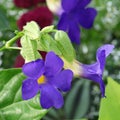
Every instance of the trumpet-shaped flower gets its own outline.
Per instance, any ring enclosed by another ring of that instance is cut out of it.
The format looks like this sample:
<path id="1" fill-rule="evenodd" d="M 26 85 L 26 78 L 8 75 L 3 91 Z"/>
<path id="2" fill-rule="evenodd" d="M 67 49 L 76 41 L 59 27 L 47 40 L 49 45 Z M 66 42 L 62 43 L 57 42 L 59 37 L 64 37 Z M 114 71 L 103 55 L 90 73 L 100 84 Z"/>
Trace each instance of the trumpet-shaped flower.
<path id="1" fill-rule="evenodd" d="M 96 10 L 94 8 L 90 8 L 90 6 L 88 9 L 87 5 L 92 1 L 90 0 L 62 0 L 62 7 L 64 11 L 60 16 L 60 19 L 58 23 L 58 29 L 63 30 L 67 32 L 72 42 L 74 42 L 78 44 L 80 44 L 80 30 L 79 26 L 81 26 L 87 29 L 90 29 L 93 25 L 94 20 L 97 14 Z"/>
<path id="2" fill-rule="evenodd" d="M 115 46 L 111 45 L 107 44 L 108 45 L 105 45 L 101 47 L 97 50 L 96 56 L 97 62 L 93 63 L 95 64 L 88 65 L 84 64 L 80 64 L 81 69 L 82 67 L 82 72 L 81 76 L 84 78 L 89 79 L 95 82 L 99 83 L 102 94 L 102 97 L 105 97 L 105 87 L 104 83 L 102 79 L 102 75 L 104 70 L 106 59 L 106 58 L 112 51 L 114 47 Z"/>
<path id="3" fill-rule="evenodd" d="M 64 58 L 63 60 L 65 64 L 64 67 L 65 69 L 69 69 L 68 68 L 72 70 L 74 74 L 74 76 L 78 77 L 82 77 L 93 81 L 98 83 L 100 86 L 101 91 L 102 95 L 102 97 L 105 97 L 105 86 L 103 81 L 102 78 L 103 73 L 104 69 L 107 56 L 111 53 L 114 47 L 113 45 L 107 44 L 105 45 L 104 45 L 99 48 L 98 49 L 96 55 L 96 59 L 98 60 L 94 63 L 89 65 L 83 64 L 79 62 L 76 60 L 72 61 L 74 62 L 70 64 L 71 63 L 68 63 Z"/>
<path id="4" fill-rule="evenodd" d="M 63 66 L 63 62 L 58 56 L 53 53 L 55 52 L 49 52 L 46 56 L 46 57 L 45 61 L 44 61 L 40 59 L 25 64 L 22 69 L 24 74 L 28 77 L 27 79 L 23 81 L 22 86 L 22 98 L 25 100 L 32 98 L 40 91 L 40 102 L 42 107 L 47 109 L 51 107 L 60 108 L 63 104 L 63 98 L 60 92 L 61 91 L 65 92 L 69 90 L 70 90 L 73 74 L 71 70 L 62 70 Z"/>

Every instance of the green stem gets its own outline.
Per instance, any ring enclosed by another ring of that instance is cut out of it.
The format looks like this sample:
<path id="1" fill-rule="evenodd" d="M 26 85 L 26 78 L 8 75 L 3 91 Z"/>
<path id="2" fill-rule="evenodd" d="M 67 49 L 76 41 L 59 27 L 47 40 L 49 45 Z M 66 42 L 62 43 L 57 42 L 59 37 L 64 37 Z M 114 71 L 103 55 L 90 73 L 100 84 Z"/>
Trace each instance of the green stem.
<path id="1" fill-rule="evenodd" d="M 19 40 L 17 39 L 23 36 L 23 32 L 22 31 L 18 33 L 17 34 L 17 35 L 11 39 L 7 42 L 6 42 L 5 46 L 1 47 L 0 50 L 1 51 L 6 49 L 10 49 L 21 50 L 21 48 L 19 47 L 9 47 L 13 45 L 16 40 Z"/>
<path id="2" fill-rule="evenodd" d="M 4 46 L 0 48 L 0 51 L 3 51 L 5 48 L 5 46 Z"/>
<path id="3" fill-rule="evenodd" d="M 8 48 L 7 49 L 19 50 L 21 50 L 21 47 L 10 47 Z"/>
<path id="4" fill-rule="evenodd" d="M 9 48 L 16 40 L 22 36 L 23 36 L 23 32 L 19 32 L 18 34 L 7 42 L 6 41 L 5 48 Z"/>
<path id="5" fill-rule="evenodd" d="M 59 30 L 54 29 L 50 32 L 57 32 Z"/>

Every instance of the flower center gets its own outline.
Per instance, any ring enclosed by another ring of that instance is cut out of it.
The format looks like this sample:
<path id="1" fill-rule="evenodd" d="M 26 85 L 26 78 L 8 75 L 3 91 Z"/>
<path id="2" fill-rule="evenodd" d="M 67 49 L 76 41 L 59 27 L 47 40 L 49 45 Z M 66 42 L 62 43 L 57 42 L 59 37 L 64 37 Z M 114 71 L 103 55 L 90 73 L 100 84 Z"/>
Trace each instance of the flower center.
<path id="1" fill-rule="evenodd" d="M 37 82 L 39 83 L 37 84 L 41 84 L 45 83 L 45 76 L 43 74 L 42 76 L 38 78 Z"/>

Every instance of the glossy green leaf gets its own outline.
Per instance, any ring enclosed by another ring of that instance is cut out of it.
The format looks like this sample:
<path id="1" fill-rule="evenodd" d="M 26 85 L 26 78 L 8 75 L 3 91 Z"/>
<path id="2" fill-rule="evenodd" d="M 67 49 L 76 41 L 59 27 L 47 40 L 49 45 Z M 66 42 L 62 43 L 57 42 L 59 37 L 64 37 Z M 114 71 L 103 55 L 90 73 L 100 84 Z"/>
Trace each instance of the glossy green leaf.
<path id="1" fill-rule="evenodd" d="M 9 24 L 8 19 L 7 18 L 1 10 L 0 11 L 0 31 L 7 29 L 10 27 Z"/>
<path id="2" fill-rule="evenodd" d="M 87 112 L 89 108 L 90 98 L 90 81 L 86 80 L 78 80 L 80 81 L 76 81 L 76 82 L 73 86 L 73 87 L 70 92 L 66 98 L 65 103 L 65 111 L 68 119 L 79 119 L 83 117 L 84 117 L 84 116 Z"/>
<path id="3" fill-rule="evenodd" d="M 34 61 L 35 60 L 41 58 L 41 57 L 38 51 L 37 50 L 37 44 L 36 40 L 30 40 L 30 38 L 29 37 L 24 35 L 21 39 L 21 43 L 22 47 L 21 53 L 26 62 Z"/>
<path id="4" fill-rule="evenodd" d="M 60 116 L 59 111 L 60 109 L 51 108 L 47 114 L 47 115 L 43 117 L 43 120 L 56 120 L 61 117 L 58 116 Z"/>
<path id="5" fill-rule="evenodd" d="M 106 89 L 106 98 L 101 99 L 101 102 L 99 114 L 99 120 L 120 120 L 120 84 L 119 84 L 112 79 L 113 78 L 108 78 L 108 83 Z"/>
<path id="6" fill-rule="evenodd" d="M 70 92 L 66 98 L 65 103 L 65 109 L 67 117 L 71 117 L 72 109 L 73 111 L 74 104 L 73 104 L 75 100 L 77 91 L 79 91 L 79 90 L 81 87 L 83 83 L 83 81 L 79 81 L 75 83 L 72 88 Z M 68 106 L 69 106 L 69 107 L 68 108 Z"/>
<path id="7" fill-rule="evenodd" d="M 81 90 L 81 94 L 78 99 L 79 100 L 79 104 L 77 105 L 76 110 L 74 115 L 74 119 L 84 117 L 84 116 L 87 112 L 89 108 L 90 102 L 90 81 L 88 80 L 84 80 L 82 92 Z"/>
<path id="8" fill-rule="evenodd" d="M 25 78 L 25 76 L 21 73 L 21 69 L 7 69 L 5 70 L 1 70 L 0 73 L 0 120 L 27 120 L 25 119 L 32 120 L 39 120 L 46 114 L 47 110 L 41 108 L 40 106 L 39 99 L 39 95 L 33 98 L 34 99 L 26 100 L 22 100 L 21 95 L 21 88 L 22 82 Z"/>
<path id="9" fill-rule="evenodd" d="M 73 47 L 67 34 L 68 33 L 66 33 L 63 31 L 57 31 L 55 34 L 55 39 L 57 42 L 57 46 L 61 52 L 63 57 L 68 61 L 70 62 L 74 60 L 75 58 L 75 52 Z"/>

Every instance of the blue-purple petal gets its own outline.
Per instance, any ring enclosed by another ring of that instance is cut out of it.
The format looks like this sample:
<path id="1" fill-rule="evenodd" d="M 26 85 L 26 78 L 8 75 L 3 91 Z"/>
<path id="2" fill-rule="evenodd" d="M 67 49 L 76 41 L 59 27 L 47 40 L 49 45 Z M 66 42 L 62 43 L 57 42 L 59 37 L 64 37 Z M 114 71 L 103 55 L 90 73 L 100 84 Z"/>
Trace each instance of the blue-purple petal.
<path id="1" fill-rule="evenodd" d="M 96 56 L 96 58 L 102 72 L 103 72 L 105 65 L 106 61 L 106 57 L 111 53 L 114 47 L 115 46 L 111 45 L 108 44 L 103 46 L 99 48 L 98 48 Z"/>
<path id="2" fill-rule="evenodd" d="M 102 76 L 96 75 L 92 75 L 88 77 L 90 78 L 89 79 L 93 81 L 98 83 L 99 84 L 102 96 L 103 97 L 105 97 L 105 85 L 102 79 Z"/>
<path id="3" fill-rule="evenodd" d="M 63 67 L 63 63 L 62 59 L 57 56 L 54 52 L 49 52 L 48 54 L 47 52 L 45 63 L 45 73 L 44 74 L 48 77 L 53 76 L 60 72 L 61 71 Z"/>
<path id="4" fill-rule="evenodd" d="M 100 69 L 103 74 L 104 66 L 105 68 L 106 59 L 105 54 L 105 50 L 104 50 L 100 52 L 97 57 L 98 58 L 97 61 L 100 67 L 99 69 Z"/>
<path id="5" fill-rule="evenodd" d="M 105 94 L 105 85 L 102 79 L 103 78 L 98 78 L 100 79 L 99 82 L 100 88 L 102 95 L 102 97 L 106 97 Z"/>
<path id="6" fill-rule="evenodd" d="M 91 75 L 89 76 L 96 74 L 102 75 L 100 74 L 102 74 L 99 63 L 97 62 L 93 63 L 95 64 L 89 64 L 91 65 L 82 64 L 81 62 L 80 66 L 82 69 L 82 75 L 85 76 L 85 77 Z"/>
<path id="7" fill-rule="evenodd" d="M 41 85 L 40 88 L 40 94 L 41 92 L 40 100 L 41 106 L 46 109 L 51 108 L 49 107 L 61 108 L 63 104 L 64 103 L 63 98 L 61 94 L 57 89 L 52 86 L 48 84 L 43 84 L 45 85 Z"/>
<path id="8" fill-rule="evenodd" d="M 59 73 L 59 74 L 54 77 L 56 78 L 51 78 L 49 81 L 50 83 L 62 91 L 66 92 L 66 91 L 70 90 L 71 86 L 71 84 L 73 76 L 73 72 L 70 70 L 63 70 L 63 71 Z"/>
<path id="9" fill-rule="evenodd" d="M 75 44 L 80 44 L 80 31 L 79 24 L 76 22 L 73 21 L 69 23 L 68 34 L 72 42 L 77 43 Z"/>
<path id="10" fill-rule="evenodd" d="M 92 1 L 90 0 L 62 0 L 62 6 L 64 10 L 64 12 L 60 17 L 60 19 L 58 23 L 58 28 L 59 30 L 63 30 L 67 32 L 72 42 L 75 42 L 76 44 L 80 44 L 80 25 L 85 28 L 88 29 L 89 29 L 93 26 L 94 20 L 97 14 L 97 11 L 93 8 L 87 8 L 87 5 Z"/>
<path id="11" fill-rule="evenodd" d="M 92 80 L 93 81 L 98 83 L 99 84 L 102 95 L 102 97 L 105 97 L 105 87 L 104 83 L 102 79 L 102 76 L 96 75 L 97 74 L 93 75 L 92 75 L 87 78 L 88 79 Z"/>
<path id="12" fill-rule="evenodd" d="M 44 61 L 39 59 L 35 61 L 34 61 L 24 64 L 22 70 L 24 74 L 30 78 L 36 78 L 37 79 L 38 78 L 43 74 L 44 70 Z"/>
<path id="13" fill-rule="evenodd" d="M 102 95 L 102 97 L 105 97 L 105 87 L 104 83 L 102 79 L 102 75 L 98 73 L 98 75 L 96 70 L 95 73 L 92 69 L 92 67 L 90 71 L 90 67 L 88 71 L 87 69 L 89 68 L 85 68 L 87 66 L 83 66 L 85 67 L 82 69 L 84 69 L 82 77 L 87 79 L 90 80 L 91 80 L 99 84 Z"/>
<path id="14" fill-rule="evenodd" d="M 22 86 L 22 98 L 25 100 L 33 98 L 38 92 L 39 91 L 39 87 L 37 81 L 32 79 L 27 79 L 23 81 Z"/>
<path id="15" fill-rule="evenodd" d="M 97 54 L 98 57 L 102 50 L 103 51 L 104 49 L 105 53 L 105 57 L 107 57 L 112 51 L 114 47 L 114 45 L 109 44 L 105 44 L 107 45 L 104 45 L 99 48 L 98 47 Z M 97 57 L 97 59 L 98 59 L 98 58 Z"/>
<path id="16" fill-rule="evenodd" d="M 75 8 L 79 0 L 62 0 L 62 6 L 65 11 L 68 12 Z"/>
<path id="17" fill-rule="evenodd" d="M 91 28 L 93 26 L 94 20 L 97 14 L 97 11 L 93 8 L 88 8 L 86 9 L 82 9 L 79 11 L 78 18 L 79 22 L 81 26 L 87 29 Z"/>
<path id="18" fill-rule="evenodd" d="M 57 26 L 58 30 L 62 30 L 67 31 L 69 25 L 68 22 L 69 21 L 67 15 L 67 13 L 63 13 L 61 16 L 59 22 L 58 20 L 58 25 Z"/>
<path id="19" fill-rule="evenodd" d="M 79 8 L 84 8 L 92 1 L 90 0 L 79 0 L 77 4 L 78 7 L 79 5 Z"/>

